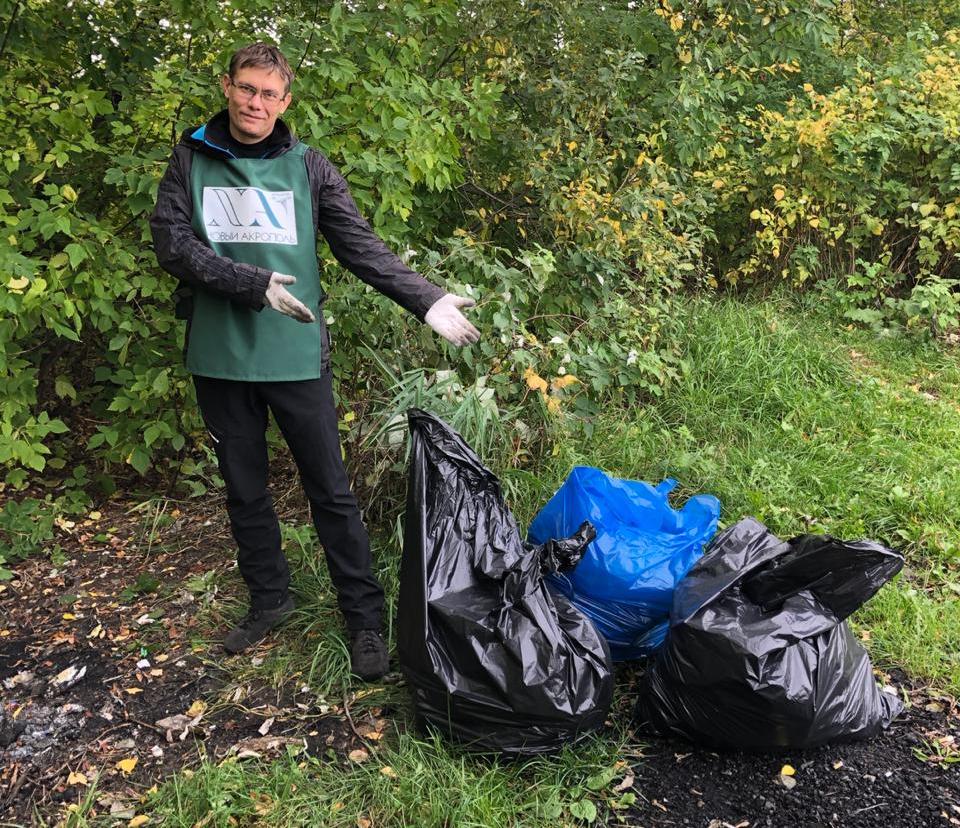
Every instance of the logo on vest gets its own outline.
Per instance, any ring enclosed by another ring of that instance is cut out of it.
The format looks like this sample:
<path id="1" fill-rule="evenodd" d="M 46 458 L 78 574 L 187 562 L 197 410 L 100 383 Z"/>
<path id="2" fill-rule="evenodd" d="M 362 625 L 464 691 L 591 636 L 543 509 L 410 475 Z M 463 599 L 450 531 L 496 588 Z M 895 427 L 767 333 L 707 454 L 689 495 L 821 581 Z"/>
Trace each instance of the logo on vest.
<path id="1" fill-rule="evenodd" d="M 203 191 L 203 221 L 210 242 L 255 243 L 297 245 L 297 234 L 293 191 L 269 191 L 254 187 L 214 187 L 204 186 Z"/>

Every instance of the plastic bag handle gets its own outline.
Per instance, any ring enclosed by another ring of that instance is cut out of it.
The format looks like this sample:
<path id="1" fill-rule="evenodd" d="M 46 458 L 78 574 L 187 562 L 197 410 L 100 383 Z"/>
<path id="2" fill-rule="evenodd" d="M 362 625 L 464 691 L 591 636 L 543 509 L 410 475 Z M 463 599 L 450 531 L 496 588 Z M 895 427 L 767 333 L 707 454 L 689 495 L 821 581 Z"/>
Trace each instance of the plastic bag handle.
<path id="1" fill-rule="evenodd" d="M 769 566 L 744 580 L 742 586 L 746 596 L 767 611 L 779 607 L 787 598 L 807 589 L 840 620 L 846 618 L 867 601 L 903 567 L 903 556 L 881 545 L 869 541 L 845 542 L 823 535 L 804 535 L 790 542 L 791 550 Z"/>

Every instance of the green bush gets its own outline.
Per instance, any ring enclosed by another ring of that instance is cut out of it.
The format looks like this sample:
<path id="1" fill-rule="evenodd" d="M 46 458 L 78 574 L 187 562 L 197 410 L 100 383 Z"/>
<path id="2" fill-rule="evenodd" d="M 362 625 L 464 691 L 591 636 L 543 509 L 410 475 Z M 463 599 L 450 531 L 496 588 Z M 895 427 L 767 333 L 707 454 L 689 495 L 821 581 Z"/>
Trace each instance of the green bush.
<path id="1" fill-rule="evenodd" d="M 678 291 L 785 278 L 802 285 L 829 275 L 855 321 L 923 325 L 938 333 L 956 327 L 960 194 L 958 58 L 955 32 L 933 32 L 952 20 L 949 8 L 907 5 L 895 36 L 879 17 L 861 40 L 849 41 L 849 5 L 831 2 L 643 2 L 620 8 L 586 2 L 517 4 L 511 1 L 317 4 L 294 0 L 278 10 L 257 0 L 180 2 L 77 0 L 66 10 L 51 0 L 16 5 L 2 24 L 0 113 L 8 127 L 0 147 L 0 462 L 7 490 L 22 490 L 36 473 L 55 479 L 82 457 L 106 490 L 116 475 L 173 474 L 198 492 L 196 443 L 203 434 L 180 357 L 183 333 L 169 303 L 174 281 L 156 266 L 146 222 L 166 160 L 179 134 L 223 105 L 215 81 L 233 48 L 258 36 L 277 39 L 299 72 L 289 119 L 300 136 L 329 155 L 347 176 L 361 208 L 384 237 L 433 280 L 478 298 L 475 316 L 485 336 L 477 346 L 456 352 L 337 266 L 323 246 L 335 376 L 346 405 L 361 421 L 391 396 L 386 379 L 415 369 L 456 372 L 463 387 L 482 385 L 498 408 L 520 410 L 527 427 L 542 435 L 568 414 L 589 420 L 600 408 L 652 399 L 684 369 L 671 320 Z"/>

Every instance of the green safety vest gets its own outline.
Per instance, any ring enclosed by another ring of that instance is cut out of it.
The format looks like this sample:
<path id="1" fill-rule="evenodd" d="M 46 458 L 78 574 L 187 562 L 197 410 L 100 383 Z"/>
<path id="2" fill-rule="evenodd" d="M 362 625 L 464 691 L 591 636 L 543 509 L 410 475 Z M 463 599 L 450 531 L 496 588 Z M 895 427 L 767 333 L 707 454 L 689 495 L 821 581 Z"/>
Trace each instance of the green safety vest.
<path id="1" fill-rule="evenodd" d="M 265 306 L 260 312 L 198 287 L 195 293 L 185 365 L 191 373 L 216 378 L 250 381 L 277 381 L 315 379 L 323 373 L 323 339 L 326 333 L 321 306 L 325 298 L 320 283 L 311 195 L 304 159 L 306 146 L 299 142 L 285 154 L 271 159 L 232 159 L 224 162 L 194 152 L 191 171 L 191 187 L 194 207 L 193 228 L 197 235 L 220 256 L 297 277 L 297 282 L 287 289 L 313 312 L 318 321 L 306 325 Z"/>

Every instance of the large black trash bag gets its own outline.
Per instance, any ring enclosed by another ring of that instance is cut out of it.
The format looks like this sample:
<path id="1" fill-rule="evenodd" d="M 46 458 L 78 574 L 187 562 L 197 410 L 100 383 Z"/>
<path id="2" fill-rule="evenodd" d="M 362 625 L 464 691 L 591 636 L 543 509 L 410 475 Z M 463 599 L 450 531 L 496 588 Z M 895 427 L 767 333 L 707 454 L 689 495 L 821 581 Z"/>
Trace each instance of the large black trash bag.
<path id="1" fill-rule="evenodd" d="M 805 535 L 783 543 L 756 520 L 748 517 L 718 535 L 676 589 L 667 640 L 642 681 L 636 716 L 664 733 L 672 732 L 714 747 L 758 749 L 815 747 L 832 741 L 851 741 L 869 738 L 886 728 L 903 707 L 900 700 L 878 690 L 868 655 L 852 635 L 844 619 L 876 593 L 903 565 L 902 555 L 870 541 L 846 542 L 822 535 Z"/>
<path id="2" fill-rule="evenodd" d="M 504 503 L 499 482 L 455 431 L 433 415 L 412 408 L 408 413 L 412 444 L 398 614 L 400 663 L 412 691 L 418 726 L 436 730 L 475 751 L 523 755 L 547 752 L 574 741 L 602 725 L 612 699 L 612 669 L 608 648 L 589 620 L 566 599 L 547 591 L 542 572 L 560 564 L 572 565 L 594 535 L 587 524 L 570 542 L 524 546 L 515 520 Z"/>

